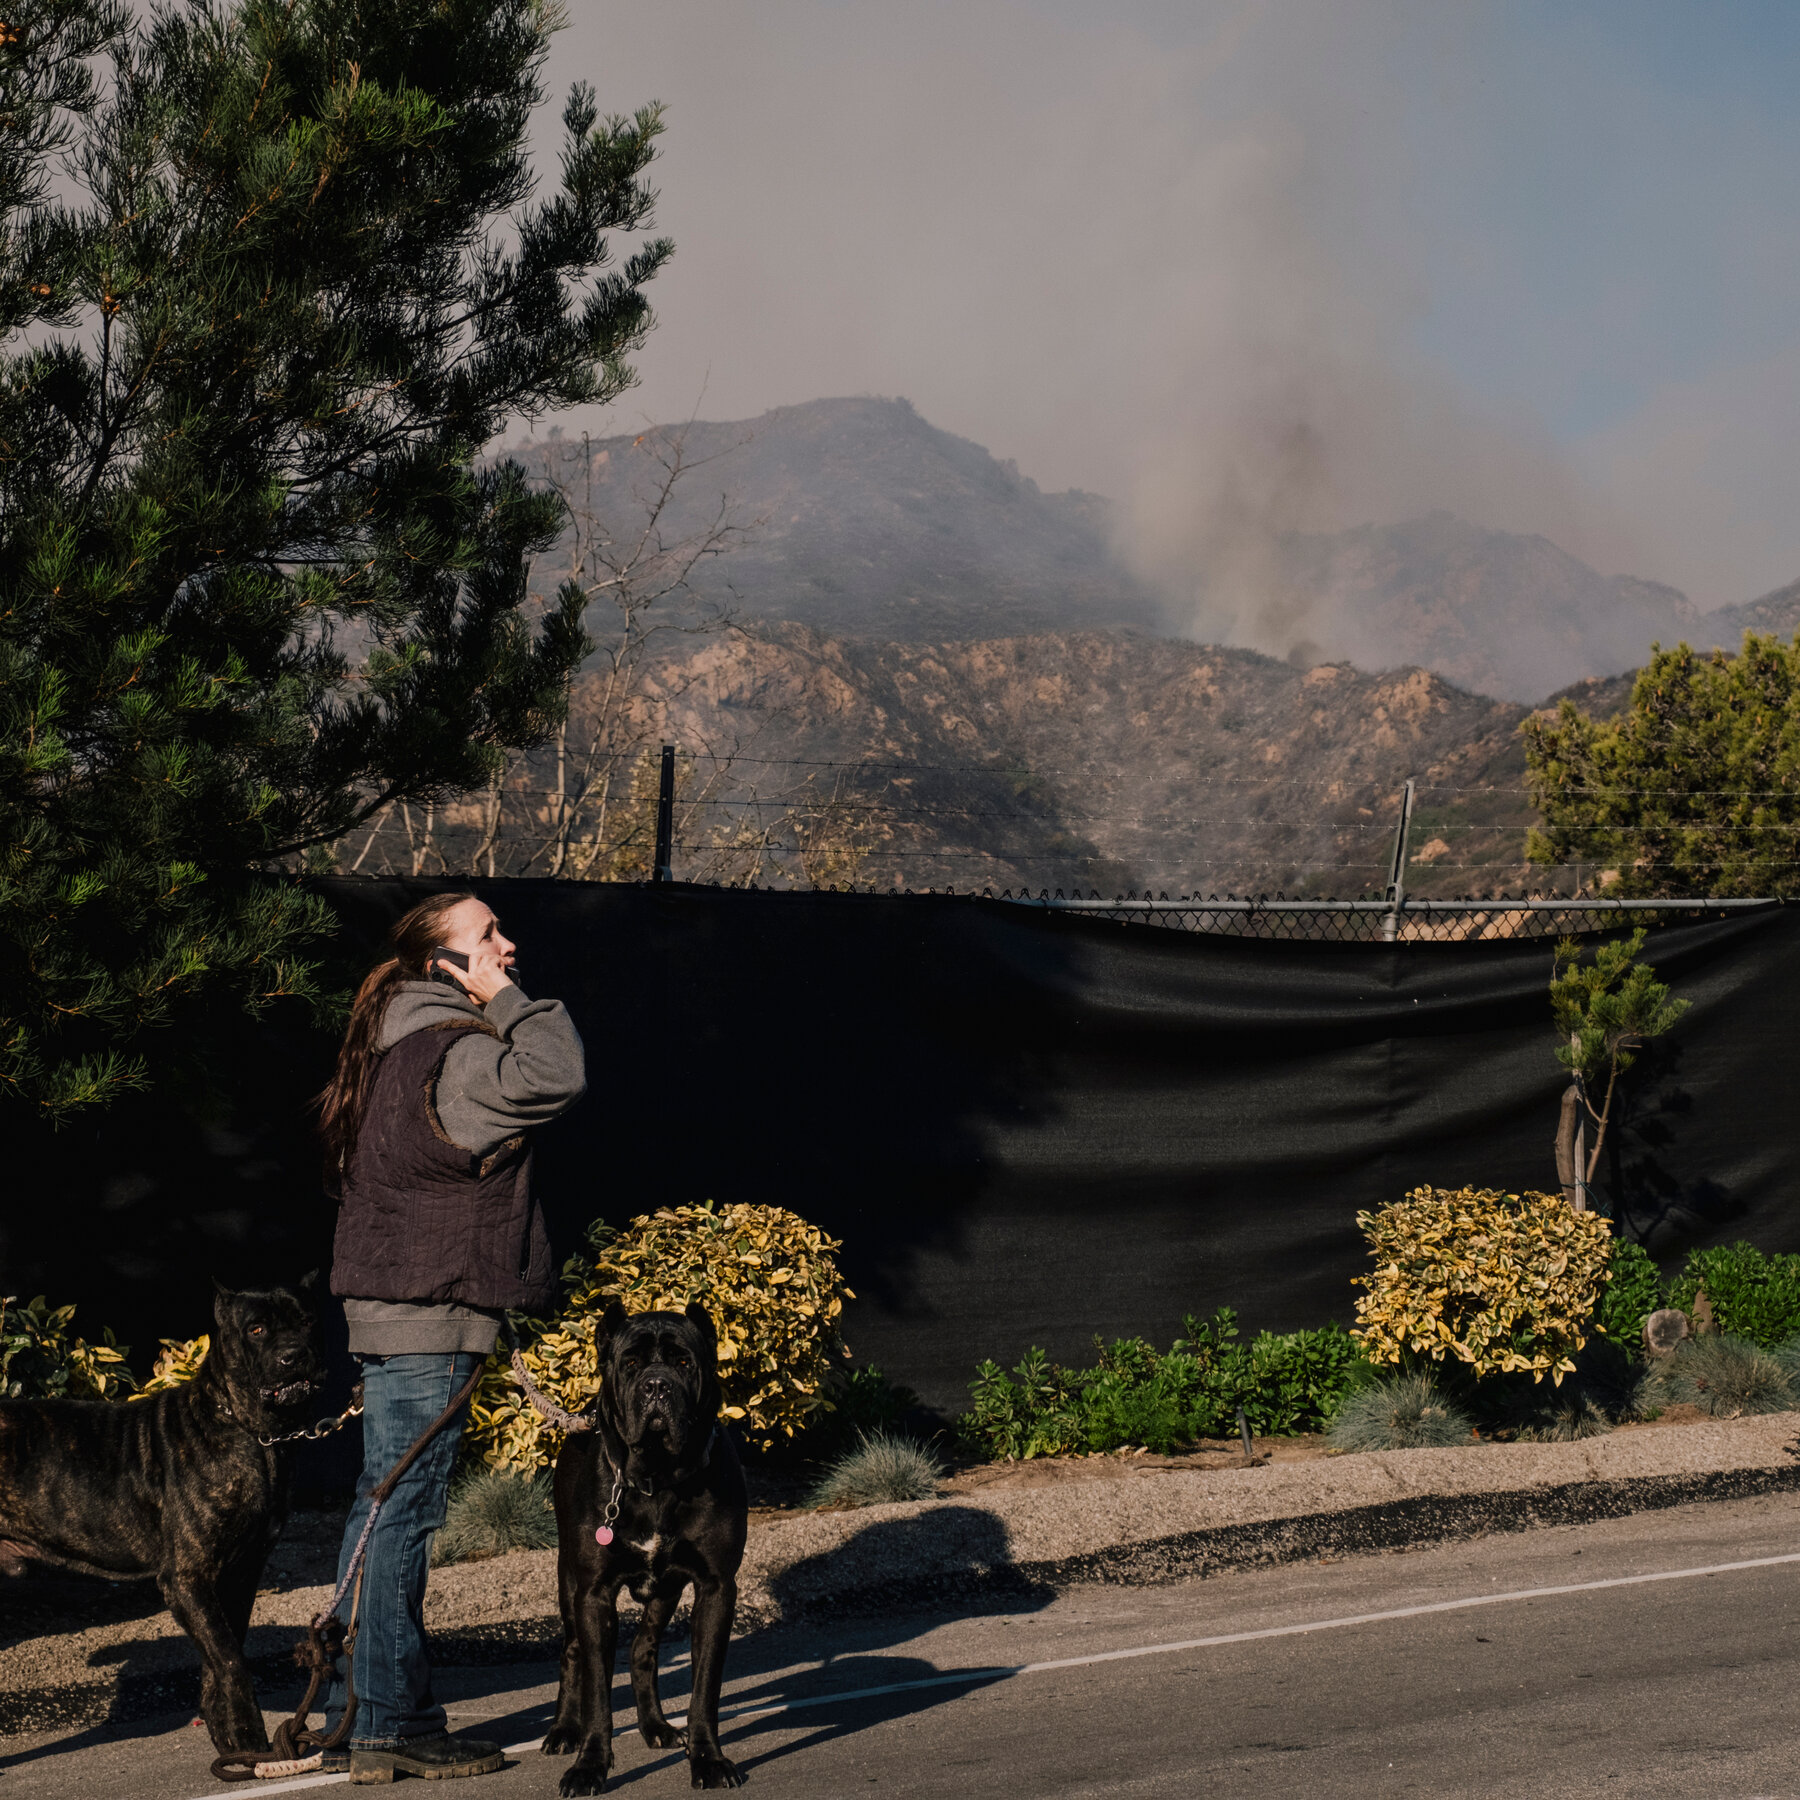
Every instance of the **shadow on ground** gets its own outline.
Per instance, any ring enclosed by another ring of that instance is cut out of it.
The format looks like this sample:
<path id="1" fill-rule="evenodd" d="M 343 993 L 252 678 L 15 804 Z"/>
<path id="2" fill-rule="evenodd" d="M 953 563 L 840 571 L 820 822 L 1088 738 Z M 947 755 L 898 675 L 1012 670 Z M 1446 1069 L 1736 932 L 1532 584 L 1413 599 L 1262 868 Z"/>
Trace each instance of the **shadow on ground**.
<path id="1" fill-rule="evenodd" d="M 926 1619 L 1037 1611 L 1052 1600 L 1054 1589 L 1025 1580 L 1012 1566 L 1004 1527 L 993 1515 L 972 1507 L 945 1507 L 928 1516 L 875 1521 L 835 1551 L 794 1564 L 771 1584 L 783 1619 L 733 1641 L 727 1662 L 728 1693 L 722 1710 L 721 1737 L 746 1769 L 896 1718 L 924 1713 L 1004 1676 L 1009 1669 L 992 1665 L 949 1670 L 920 1657 L 888 1654 L 890 1644 L 916 1637 Z M 552 1686 L 556 1672 L 547 1662 L 479 1670 L 469 1666 L 445 1674 L 445 1696 L 465 1710 L 490 1696 L 513 1695 L 535 1674 Z M 511 1743 L 546 1730 L 552 1709 L 547 1699 L 464 1726 Z M 665 1642 L 660 1688 L 669 1711 L 685 1711 L 689 1695 L 688 1644 L 673 1634 Z M 636 1718 L 625 1674 L 634 1619 L 622 1616 L 619 1663 L 614 1684 L 615 1729 L 628 1731 Z M 861 1577 L 854 1616 L 826 1606 L 828 1568 L 838 1584 L 847 1565 Z M 624 1787 L 679 1760 L 669 1755 L 617 1773 L 608 1785 Z M 799 1727 L 805 1736 L 757 1754 L 755 1740 L 772 1727 L 788 1733 Z"/>

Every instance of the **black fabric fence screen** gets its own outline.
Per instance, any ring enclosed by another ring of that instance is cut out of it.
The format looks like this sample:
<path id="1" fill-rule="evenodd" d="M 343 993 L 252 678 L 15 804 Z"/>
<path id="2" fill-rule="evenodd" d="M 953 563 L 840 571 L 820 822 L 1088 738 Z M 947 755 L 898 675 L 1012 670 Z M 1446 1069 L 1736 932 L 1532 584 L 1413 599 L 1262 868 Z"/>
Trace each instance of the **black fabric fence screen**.
<path id="1" fill-rule="evenodd" d="M 575 1111 L 539 1134 L 538 1176 L 560 1252 L 574 1248 L 586 1223 L 709 1198 L 787 1205 L 840 1237 L 855 1300 L 844 1323 L 853 1352 L 952 1411 L 981 1357 L 1013 1361 L 1034 1343 L 1062 1360 L 1086 1357 L 1094 1334 L 1172 1337 L 1185 1314 L 1231 1305 L 1248 1331 L 1349 1320 L 1365 1250 L 1353 1217 L 1422 1183 L 1551 1188 L 1560 1073 L 1546 999 L 1548 943 L 1282 943 L 1139 929 L 988 900 L 517 881 L 473 882 L 519 944 L 523 986 L 567 1001 L 589 1047 L 590 1093 Z M 7 1211 L 4 1291 L 81 1301 L 80 1327 L 113 1323 L 134 1344 L 205 1329 L 210 1280 L 298 1271 L 327 1257 L 331 1227 L 301 1104 L 328 1070 L 332 1042 L 292 1029 L 243 1027 L 229 1098 L 160 1095 L 39 1145 L 45 1168 Z M 1694 1008 L 1634 1073 L 1598 1185 L 1625 1230 L 1660 1254 L 1742 1234 L 1769 1250 L 1800 1250 L 1800 1192 L 1793 1163 L 1800 912 L 1777 908 L 1653 931 L 1649 957 Z M 367 963 L 390 919 L 437 882 L 337 879 L 321 884 L 344 920 L 347 961 Z"/>

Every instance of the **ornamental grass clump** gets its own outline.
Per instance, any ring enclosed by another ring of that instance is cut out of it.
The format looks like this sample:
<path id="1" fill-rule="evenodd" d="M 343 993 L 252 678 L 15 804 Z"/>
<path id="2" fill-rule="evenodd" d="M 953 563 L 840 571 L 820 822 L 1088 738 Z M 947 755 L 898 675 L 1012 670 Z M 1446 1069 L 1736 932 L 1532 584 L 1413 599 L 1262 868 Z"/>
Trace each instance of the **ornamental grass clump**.
<path id="1" fill-rule="evenodd" d="M 1547 1395 L 1542 1404 L 1522 1409 L 1512 1429 L 1513 1440 L 1523 1442 L 1571 1442 L 1609 1433 L 1616 1427 L 1616 1420 L 1593 1395 L 1580 1391 L 1565 1390 Z"/>
<path id="2" fill-rule="evenodd" d="M 584 1412 L 600 1395 L 596 1326 L 614 1298 L 632 1312 L 680 1310 L 696 1299 L 706 1308 L 717 1329 L 722 1418 L 735 1423 L 752 1447 L 768 1450 L 831 1410 L 830 1377 L 846 1352 L 837 1326 L 844 1299 L 855 1297 L 843 1282 L 834 1257 L 841 1245 L 794 1213 L 781 1208 L 735 1204 L 716 1209 L 707 1205 L 665 1209 L 634 1219 L 622 1232 L 600 1222 L 589 1230 L 586 1250 L 565 1265 L 566 1306 L 553 1322 L 526 1321 L 534 1337 L 522 1356 L 537 1386 L 570 1412 Z M 491 1467 L 528 1472 L 552 1460 L 563 1435 L 540 1418 L 514 1382 L 504 1351 L 490 1359 L 471 1408 L 470 1450 Z"/>
<path id="3" fill-rule="evenodd" d="M 859 1447 L 837 1458 L 824 1472 L 809 1495 L 808 1504 L 815 1508 L 852 1508 L 884 1503 L 932 1499 L 944 1472 L 936 1452 L 910 1439 L 884 1431 L 864 1435 Z"/>
<path id="4" fill-rule="evenodd" d="M 1418 1371 L 1363 1385 L 1346 1396 L 1327 1431 L 1326 1441 L 1334 1450 L 1353 1452 L 1458 1446 L 1472 1442 L 1472 1422 L 1453 1401 L 1443 1395 L 1429 1374 Z"/>
<path id="5" fill-rule="evenodd" d="M 486 1559 L 516 1550 L 548 1549 L 556 1546 L 557 1532 L 550 1474 L 546 1469 L 526 1477 L 509 1471 L 476 1467 L 465 1471 L 453 1485 L 448 1499 L 445 1522 L 432 1539 L 431 1561 L 434 1566 Z"/>
<path id="6" fill-rule="evenodd" d="M 1609 1275 L 1610 1223 L 1598 1214 L 1574 1212 L 1561 1198 L 1533 1191 L 1520 1195 L 1485 1189 L 1444 1190 L 1421 1186 L 1403 1201 L 1356 1218 L 1370 1242 L 1376 1268 L 1356 1282 L 1368 1291 L 1357 1302 L 1358 1325 L 1353 1332 L 1371 1363 L 1396 1365 L 1419 1355 L 1438 1362 L 1452 1356 L 1476 1375 L 1523 1373 L 1558 1384 L 1575 1367 L 1572 1357 L 1586 1343 L 1596 1305 Z"/>
<path id="7" fill-rule="evenodd" d="M 1666 1404 L 1692 1404 L 1718 1419 L 1793 1410 L 1797 1399 L 1795 1384 L 1784 1358 L 1742 1338 L 1715 1333 L 1685 1340 L 1654 1374 L 1658 1397 Z"/>

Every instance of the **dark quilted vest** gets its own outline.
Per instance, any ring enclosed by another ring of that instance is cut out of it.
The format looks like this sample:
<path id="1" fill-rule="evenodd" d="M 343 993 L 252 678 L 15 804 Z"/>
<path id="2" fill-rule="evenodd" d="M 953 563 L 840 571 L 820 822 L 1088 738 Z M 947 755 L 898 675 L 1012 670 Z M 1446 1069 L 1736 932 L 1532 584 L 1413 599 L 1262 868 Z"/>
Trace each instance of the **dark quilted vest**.
<path id="1" fill-rule="evenodd" d="M 419 1303 L 456 1302 L 481 1308 L 544 1311 L 556 1298 L 555 1274 L 542 1211 L 531 1194 L 531 1152 L 522 1133 L 481 1157 L 451 1142 L 439 1121 L 435 1093 L 446 1054 L 464 1031 L 490 1029 L 473 1022 L 418 1030 L 382 1054 L 349 1168 L 344 1175 L 334 1246 L 331 1291 L 340 1296 Z"/>

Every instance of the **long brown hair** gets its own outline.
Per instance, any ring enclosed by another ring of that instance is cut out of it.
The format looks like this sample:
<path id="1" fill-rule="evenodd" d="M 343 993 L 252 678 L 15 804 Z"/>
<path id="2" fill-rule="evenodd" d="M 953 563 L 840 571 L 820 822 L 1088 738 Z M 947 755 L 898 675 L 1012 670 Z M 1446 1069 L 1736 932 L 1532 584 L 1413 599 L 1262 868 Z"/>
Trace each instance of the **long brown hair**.
<path id="1" fill-rule="evenodd" d="M 380 1031 L 389 1000 L 403 982 L 427 979 L 426 958 L 441 943 L 446 914 L 473 895 L 459 890 L 430 896 L 403 913 L 389 930 L 390 955 L 371 970 L 358 989 L 332 1079 L 316 1098 L 318 1128 L 325 1152 L 327 1182 L 333 1189 L 351 1160 L 376 1069 Z"/>

